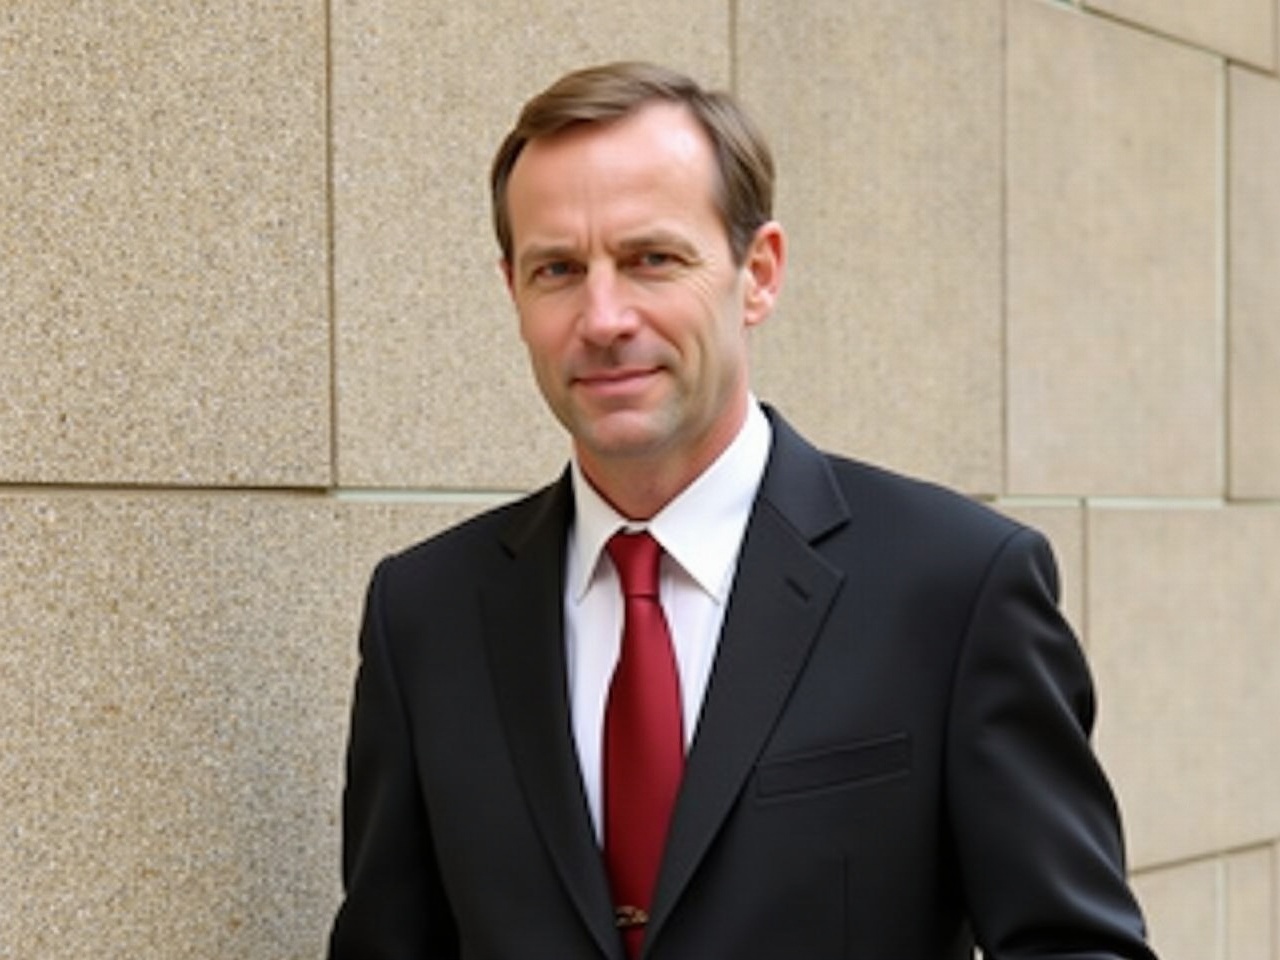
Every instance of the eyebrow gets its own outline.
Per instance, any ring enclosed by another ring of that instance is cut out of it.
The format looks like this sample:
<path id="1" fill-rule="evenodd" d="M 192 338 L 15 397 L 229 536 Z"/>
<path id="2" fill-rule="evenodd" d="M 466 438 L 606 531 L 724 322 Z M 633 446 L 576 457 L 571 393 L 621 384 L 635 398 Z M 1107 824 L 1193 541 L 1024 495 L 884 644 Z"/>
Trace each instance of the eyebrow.
<path id="1" fill-rule="evenodd" d="M 661 247 L 673 248 L 683 256 L 690 259 L 698 258 L 698 249 L 693 243 L 682 235 L 662 229 L 626 238 L 618 244 L 619 250 L 624 253 L 629 253 Z"/>
<path id="2" fill-rule="evenodd" d="M 670 230 L 658 229 L 626 237 L 617 243 L 617 251 L 623 255 L 656 248 L 671 248 L 690 260 L 701 258 L 695 244 L 680 234 Z M 581 255 L 573 245 L 560 243 L 533 243 L 524 249 L 517 251 L 515 258 L 516 269 L 520 272 L 527 271 L 532 265 L 560 260 L 577 259 Z"/>

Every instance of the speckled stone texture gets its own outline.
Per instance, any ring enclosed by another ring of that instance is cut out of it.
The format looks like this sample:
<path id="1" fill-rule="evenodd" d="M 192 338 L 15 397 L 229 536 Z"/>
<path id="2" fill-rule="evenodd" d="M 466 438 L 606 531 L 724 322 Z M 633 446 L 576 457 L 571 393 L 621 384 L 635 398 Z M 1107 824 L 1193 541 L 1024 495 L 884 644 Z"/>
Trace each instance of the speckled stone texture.
<path id="1" fill-rule="evenodd" d="M 1162 960 L 1194 960 L 1221 955 L 1229 960 L 1272 960 L 1279 916 L 1280 896 L 1276 882 L 1277 855 L 1274 846 L 1264 846 L 1165 867 L 1139 876 L 1134 885 L 1147 910 L 1154 945 Z"/>
<path id="2" fill-rule="evenodd" d="M 1231 122 L 1230 144 L 1229 291 L 1230 315 L 1229 342 L 1230 486 L 1232 496 L 1255 499 L 1280 499 L 1280 176 L 1280 79 L 1260 76 L 1248 70 L 1232 68 L 1229 75 Z"/>
<path id="3" fill-rule="evenodd" d="M 1129 818 L 1130 851 L 1136 865 L 1166 864 L 1271 842 L 1280 835 L 1280 604 L 1280 511 L 1270 507 L 1121 509 L 1093 508 L 1088 516 L 1088 621 L 1090 648 L 1103 700 L 1098 733 L 1099 746 L 1114 772 Z"/>
<path id="4" fill-rule="evenodd" d="M 345 731 L 362 591 L 375 560 L 477 508 L 351 504 L 306 497 L 174 494 L 156 495 L 0 495 L 0 620 L 6 627 L 0 667 L 0 956 L 6 960 L 245 958 L 280 960 L 318 956 L 338 897 L 339 804 Z"/>
<path id="5" fill-rule="evenodd" d="M 1222 66 L 1212 57 L 1053 3 L 1024 2 L 1009 10 L 1007 400 L 1009 493 L 1188 497 L 1220 495 L 1223 489 L 1220 271 Z"/>
<path id="6" fill-rule="evenodd" d="M 755 108 L 772 139 L 780 167 L 778 214 L 791 233 L 791 262 L 778 313 L 754 334 L 755 381 L 762 396 L 775 401 L 809 434 L 828 446 L 987 494 L 1001 491 L 1001 141 L 1001 1 L 985 0 L 943 5 L 893 4 L 850 0 L 816 4 L 743 3 L 739 15 L 742 48 L 738 71 L 742 96 Z"/>
<path id="7" fill-rule="evenodd" d="M 4 4 L 0 17 L 0 482 L 323 486 L 329 482 L 329 376 L 325 222 L 324 25 L 322 5 L 311 0 L 271 3 L 85 2 L 44 0 Z"/>
<path id="8" fill-rule="evenodd" d="M 1277 64 L 1277 16 L 1280 9 L 1273 0 L 1082 0 L 1085 7 L 1128 20 L 1195 45 L 1202 46 L 1264 69 L 1274 69 Z"/>

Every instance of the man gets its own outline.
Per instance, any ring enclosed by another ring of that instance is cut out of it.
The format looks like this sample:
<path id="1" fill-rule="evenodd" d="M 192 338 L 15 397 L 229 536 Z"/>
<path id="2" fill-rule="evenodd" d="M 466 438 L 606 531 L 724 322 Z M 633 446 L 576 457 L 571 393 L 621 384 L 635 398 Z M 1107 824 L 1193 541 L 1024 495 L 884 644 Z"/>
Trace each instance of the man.
<path id="1" fill-rule="evenodd" d="M 330 960 L 568 960 L 646 956 L 661 960 L 960 960 L 978 943 L 989 958 L 1147 958 L 1141 918 L 1125 882 L 1122 843 L 1112 796 L 1088 744 L 1093 691 L 1078 645 L 1056 609 L 1056 570 L 1042 537 L 955 494 L 816 451 L 749 392 L 746 334 L 769 316 L 783 282 L 785 233 L 771 217 L 773 167 L 764 143 L 734 102 L 654 65 L 617 64 L 569 74 L 528 104 L 495 159 L 491 185 L 503 269 L 540 390 L 572 439 L 572 465 L 555 484 L 382 562 L 369 588 L 352 724 L 345 803 L 344 900 L 331 937 Z"/>

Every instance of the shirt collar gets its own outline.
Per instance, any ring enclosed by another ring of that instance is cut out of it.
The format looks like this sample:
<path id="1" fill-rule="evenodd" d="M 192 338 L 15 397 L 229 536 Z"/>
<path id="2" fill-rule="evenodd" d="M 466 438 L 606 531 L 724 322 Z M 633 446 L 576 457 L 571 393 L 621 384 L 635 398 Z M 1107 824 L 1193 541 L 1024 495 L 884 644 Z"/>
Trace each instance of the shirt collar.
<path id="1" fill-rule="evenodd" d="M 768 459 L 772 430 L 756 399 L 751 397 L 745 422 L 730 446 L 700 475 L 647 523 L 637 524 L 620 515 L 588 482 L 574 458 L 571 473 L 576 508 L 569 554 L 568 585 L 574 602 L 581 600 L 595 575 L 604 546 L 612 535 L 623 527 L 648 529 L 670 557 L 708 594 L 722 605 L 727 599 L 742 537 Z"/>

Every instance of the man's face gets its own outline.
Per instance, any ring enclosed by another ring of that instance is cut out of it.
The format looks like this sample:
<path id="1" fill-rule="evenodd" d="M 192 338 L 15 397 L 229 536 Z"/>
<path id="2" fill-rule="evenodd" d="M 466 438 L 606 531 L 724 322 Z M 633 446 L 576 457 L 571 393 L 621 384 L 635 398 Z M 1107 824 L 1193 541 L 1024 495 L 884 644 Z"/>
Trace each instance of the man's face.
<path id="1" fill-rule="evenodd" d="M 768 316 L 780 277 L 781 235 L 775 223 L 762 228 L 741 266 L 734 265 L 725 230 L 713 202 L 717 174 L 709 141 L 692 116 L 680 105 L 657 103 L 615 122 L 583 126 L 528 144 L 515 164 L 506 190 L 513 236 L 512 261 L 504 265 L 537 382 L 552 411 L 569 431 L 586 474 L 596 481 L 622 466 L 680 474 L 686 483 L 714 460 L 733 438 L 745 417 L 747 390 L 746 329 Z"/>

